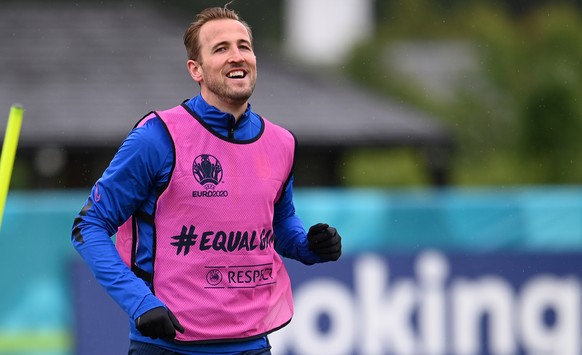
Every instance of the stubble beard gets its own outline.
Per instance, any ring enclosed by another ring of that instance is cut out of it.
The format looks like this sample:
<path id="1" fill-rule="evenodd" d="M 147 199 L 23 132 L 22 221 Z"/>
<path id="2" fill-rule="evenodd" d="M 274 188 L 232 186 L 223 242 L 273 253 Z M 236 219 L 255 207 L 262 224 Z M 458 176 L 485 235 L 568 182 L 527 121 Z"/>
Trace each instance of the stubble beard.
<path id="1" fill-rule="evenodd" d="M 221 100 L 228 103 L 228 104 L 239 105 L 246 103 L 251 96 L 254 90 L 256 83 L 256 78 L 253 78 L 251 81 L 249 86 L 245 88 L 233 89 L 227 85 L 224 81 L 216 80 L 206 80 L 206 85 L 209 91 L 213 93 L 217 97 Z"/>

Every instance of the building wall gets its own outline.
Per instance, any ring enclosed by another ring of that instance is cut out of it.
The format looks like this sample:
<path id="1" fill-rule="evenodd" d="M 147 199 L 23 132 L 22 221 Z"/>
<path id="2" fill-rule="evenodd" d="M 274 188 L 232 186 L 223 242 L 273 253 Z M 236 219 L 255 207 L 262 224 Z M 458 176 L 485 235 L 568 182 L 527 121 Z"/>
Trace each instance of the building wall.
<path id="1" fill-rule="evenodd" d="M 286 0 L 285 8 L 284 46 L 287 52 L 291 56 L 312 64 L 338 64 L 342 62 L 354 44 L 371 34 L 374 23 L 373 0 L 320 0 L 316 1 L 304 0 Z"/>

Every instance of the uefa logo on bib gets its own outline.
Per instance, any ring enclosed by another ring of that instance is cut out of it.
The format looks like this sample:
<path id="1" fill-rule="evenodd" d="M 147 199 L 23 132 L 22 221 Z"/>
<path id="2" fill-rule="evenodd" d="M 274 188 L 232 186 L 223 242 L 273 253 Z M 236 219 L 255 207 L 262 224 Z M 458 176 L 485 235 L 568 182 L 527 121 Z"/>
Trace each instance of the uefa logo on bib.
<path id="1" fill-rule="evenodd" d="M 206 280 L 209 285 L 214 286 L 218 285 L 222 280 L 222 274 L 220 270 L 216 269 L 213 269 L 208 272 L 206 276 Z"/>

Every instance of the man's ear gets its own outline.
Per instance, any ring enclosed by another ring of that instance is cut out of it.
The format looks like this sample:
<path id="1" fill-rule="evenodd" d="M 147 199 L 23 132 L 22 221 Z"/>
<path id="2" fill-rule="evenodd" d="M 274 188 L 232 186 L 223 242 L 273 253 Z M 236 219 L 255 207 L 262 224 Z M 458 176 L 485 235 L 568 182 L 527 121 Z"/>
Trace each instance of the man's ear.
<path id="1" fill-rule="evenodd" d="M 192 60 L 188 60 L 187 63 L 187 67 L 192 79 L 199 83 L 201 82 L 203 78 L 202 73 L 202 68 L 199 62 Z"/>

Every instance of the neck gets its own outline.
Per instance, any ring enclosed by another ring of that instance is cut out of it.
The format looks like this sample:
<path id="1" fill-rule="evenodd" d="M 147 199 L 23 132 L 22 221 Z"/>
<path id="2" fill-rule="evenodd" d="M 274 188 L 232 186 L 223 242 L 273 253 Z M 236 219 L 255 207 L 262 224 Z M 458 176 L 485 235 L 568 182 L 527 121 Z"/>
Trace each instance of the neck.
<path id="1" fill-rule="evenodd" d="M 249 101 L 239 102 L 231 102 L 218 99 L 212 96 L 208 97 L 202 93 L 202 96 L 207 103 L 215 107 L 221 111 L 233 115 L 236 122 L 243 115 L 246 110 Z"/>

